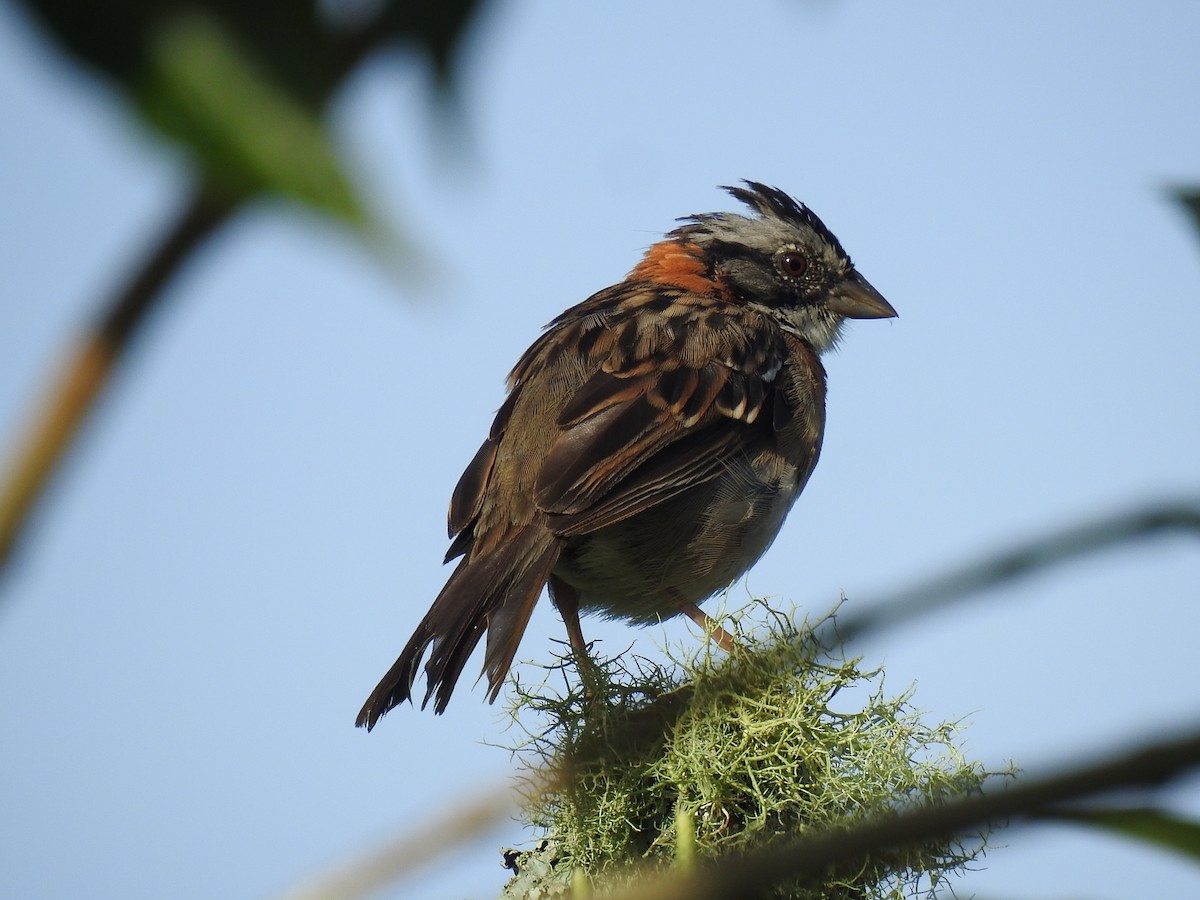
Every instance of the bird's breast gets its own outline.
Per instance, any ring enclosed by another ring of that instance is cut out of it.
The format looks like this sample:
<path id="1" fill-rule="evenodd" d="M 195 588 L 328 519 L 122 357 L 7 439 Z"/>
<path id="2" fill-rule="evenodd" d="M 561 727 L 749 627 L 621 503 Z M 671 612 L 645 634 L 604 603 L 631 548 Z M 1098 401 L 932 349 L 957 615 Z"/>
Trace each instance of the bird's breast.
<path id="1" fill-rule="evenodd" d="M 800 489 L 798 470 L 770 453 L 769 458 L 745 459 L 731 465 L 718 477 L 630 519 L 567 541 L 555 572 L 579 591 L 581 607 L 612 617 L 626 618 L 646 624 L 678 614 L 678 600 L 697 604 L 735 581 L 761 556 L 774 540 Z"/>

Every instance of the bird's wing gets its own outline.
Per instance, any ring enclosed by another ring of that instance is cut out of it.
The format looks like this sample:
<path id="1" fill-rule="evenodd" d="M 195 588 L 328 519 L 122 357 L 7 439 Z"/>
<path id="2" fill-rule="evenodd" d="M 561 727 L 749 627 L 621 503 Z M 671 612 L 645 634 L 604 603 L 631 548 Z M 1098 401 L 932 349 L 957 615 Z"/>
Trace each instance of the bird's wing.
<path id="1" fill-rule="evenodd" d="M 538 506 L 551 515 L 551 528 L 562 536 L 585 533 L 627 519 L 721 473 L 754 437 L 754 431 L 772 429 L 774 381 L 787 348 L 774 330 L 741 320 L 752 314 L 707 297 L 683 293 L 658 316 L 629 315 L 616 320 L 576 322 L 582 333 L 565 343 L 602 355 L 600 363 L 563 406 L 556 423 L 561 432 L 540 464 L 534 495 Z M 599 337 L 587 331 L 604 328 Z"/>

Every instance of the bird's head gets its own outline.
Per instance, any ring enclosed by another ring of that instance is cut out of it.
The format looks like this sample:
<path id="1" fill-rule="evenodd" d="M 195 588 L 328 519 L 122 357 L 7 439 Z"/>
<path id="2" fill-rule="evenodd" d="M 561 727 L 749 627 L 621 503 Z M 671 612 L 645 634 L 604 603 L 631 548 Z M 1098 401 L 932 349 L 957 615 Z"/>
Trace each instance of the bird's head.
<path id="1" fill-rule="evenodd" d="M 845 318 L 886 318 L 898 315 L 892 306 L 859 274 L 839 241 L 812 211 L 783 192 L 757 182 L 745 181 L 742 186 L 729 186 L 724 189 L 749 206 L 755 215 L 718 212 L 694 215 L 680 220 L 684 223 L 651 248 L 631 274 L 705 293 L 719 292 L 733 302 L 754 306 L 778 321 L 782 327 L 809 341 L 819 353 L 833 347 Z"/>

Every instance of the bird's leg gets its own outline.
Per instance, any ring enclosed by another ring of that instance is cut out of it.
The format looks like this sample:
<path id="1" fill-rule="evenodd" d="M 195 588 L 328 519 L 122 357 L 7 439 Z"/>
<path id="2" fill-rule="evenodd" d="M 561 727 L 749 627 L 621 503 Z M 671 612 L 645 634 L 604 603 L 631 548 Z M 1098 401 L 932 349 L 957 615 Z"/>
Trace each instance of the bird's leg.
<path id="1" fill-rule="evenodd" d="M 587 657 L 586 643 L 583 636 L 579 616 L 578 593 L 574 588 L 556 576 L 552 575 L 549 580 L 551 598 L 563 619 L 567 631 L 570 644 L 576 655 L 581 658 Z"/>
<path id="2" fill-rule="evenodd" d="M 595 666 L 589 654 L 580 623 L 578 593 L 576 589 L 558 577 L 553 575 L 549 579 L 550 596 L 563 619 L 578 669 L 588 697 L 593 697 L 595 693 L 592 686 L 596 673 Z"/>
<path id="3" fill-rule="evenodd" d="M 719 648 L 727 652 L 732 652 L 737 645 L 732 635 L 720 626 L 694 603 L 677 599 L 672 599 L 673 604 L 699 626 Z"/>

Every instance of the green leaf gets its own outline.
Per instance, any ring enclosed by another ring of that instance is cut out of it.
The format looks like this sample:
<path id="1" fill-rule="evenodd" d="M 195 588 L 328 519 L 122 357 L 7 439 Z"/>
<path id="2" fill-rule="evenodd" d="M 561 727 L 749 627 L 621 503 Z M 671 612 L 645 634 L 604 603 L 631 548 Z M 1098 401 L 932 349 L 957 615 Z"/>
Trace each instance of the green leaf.
<path id="1" fill-rule="evenodd" d="M 1154 808 L 1115 808 L 1111 809 L 1055 809 L 1044 818 L 1068 820 L 1096 826 L 1182 853 L 1200 862 L 1200 822 L 1185 819 Z"/>
<path id="2" fill-rule="evenodd" d="M 202 169 L 207 183 L 238 200 L 271 193 L 292 198 L 362 229 L 369 223 L 367 213 L 341 166 L 324 125 L 313 111 L 306 109 L 284 89 L 276 85 L 228 30 L 212 15 L 192 11 L 169 18 L 153 32 L 149 44 L 148 75 L 137 91 L 143 113 L 159 130 L 187 145 Z"/>

